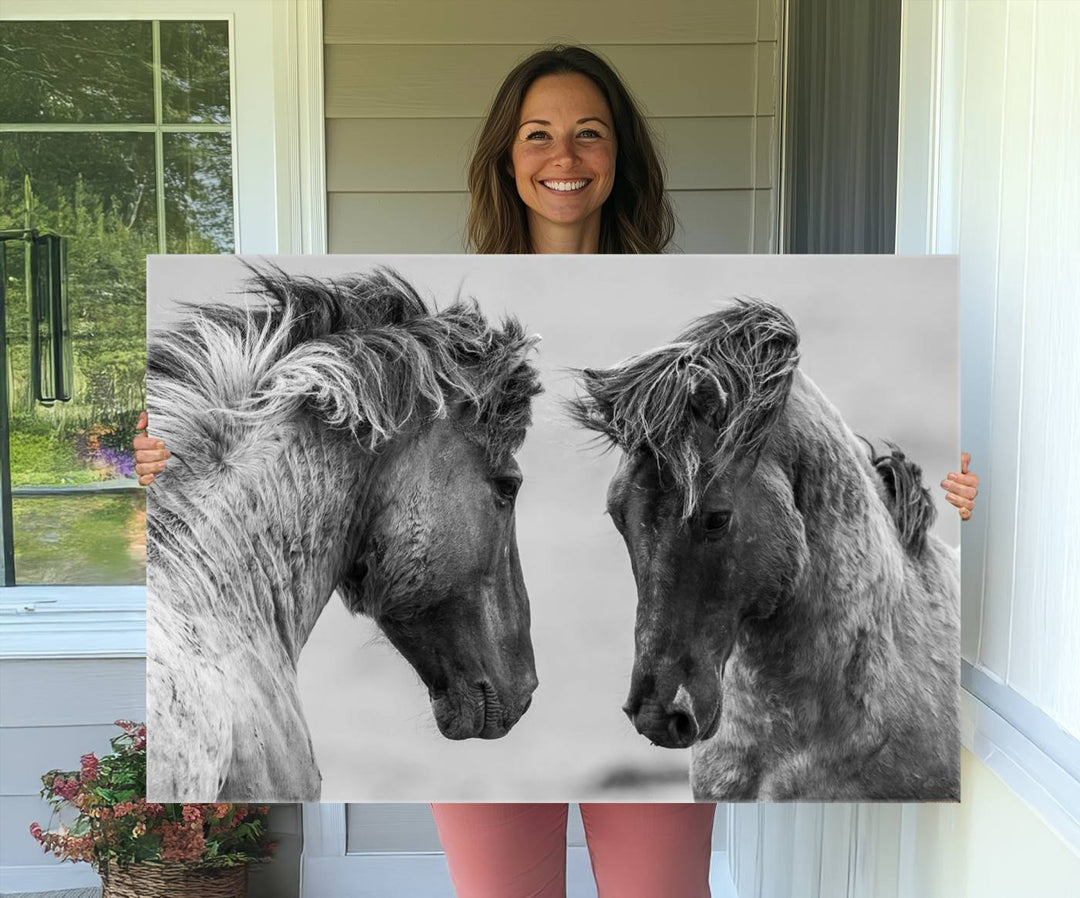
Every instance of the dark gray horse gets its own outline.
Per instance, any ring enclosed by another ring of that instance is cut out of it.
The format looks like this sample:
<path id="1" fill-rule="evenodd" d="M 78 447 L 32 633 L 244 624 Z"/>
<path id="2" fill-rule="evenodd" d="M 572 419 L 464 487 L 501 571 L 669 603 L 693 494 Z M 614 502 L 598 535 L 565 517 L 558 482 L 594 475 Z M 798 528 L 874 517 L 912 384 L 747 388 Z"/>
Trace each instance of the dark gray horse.
<path id="1" fill-rule="evenodd" d="M 626 712 L 639 732 L 660 746 L 693 748 L 691 783 L 698 799 L 954 799 L 959 797 L 959 583 L 957 554 L 928 532 L 934 509 L 917 471 L 899 451 L 874 459 L 813 382 L 798 369 L 797 330 L 787 314 L 765 303 L 742 302 L 694 322 L 676 341 L 608 369 L 580 371 L 586 395 L 570 404 L 575 419 L 623 451 L 608 493 L 608 509 L 628 548 L 638 590 L 635 662 Z"/>
<path id="2" fill-rule="evenodd" d="M 253 290 L 269 298 L 267 308 L 254 311 L 226 306 L 196 307 L 178 326 L 150 342 L 147 401 L 154 428 L 170 448 L 173 460 L 148 493 L 148 671 L 149 795 L 157 801 L 318 801 L 320 778 L 297 690 L 296 665 L 301 651 L 330 595 L 337 589 L 352 611 L 370 615 L 423 678 L 440 731 L 450 739 L 502 737 L 525 712 L 537 683 L 529 630 L 529 607 L 516 547 L 513 503 L 522 478 L 513 456 L 524 438 L 539 377 L 526 358 L 534 343 L 514 320 L 492 329 L 474 303 L 458 302 L 438 312 L 429 310 L 410 285 L 388 270 L 325 282 L 269 270 L 257 273 Z"/>

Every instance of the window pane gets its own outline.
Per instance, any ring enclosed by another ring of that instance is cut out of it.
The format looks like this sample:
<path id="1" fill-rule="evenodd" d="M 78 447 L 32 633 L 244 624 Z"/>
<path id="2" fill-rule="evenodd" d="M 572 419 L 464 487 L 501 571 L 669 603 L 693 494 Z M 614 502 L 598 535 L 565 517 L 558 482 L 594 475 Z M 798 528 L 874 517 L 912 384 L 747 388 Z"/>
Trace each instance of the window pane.
<path id="1" fill-rule="evenodd" d="M 203 133 L 199 134 L 164 134 L 166 237 L 167 253 L 229 253 L 233 251 L 234 241 L 231 136 L 226 133 Z"/>
<path id="2" fill-rule="evenodd" d="M 163 20 L 160 25 L 163 111 L 163 121 L 169 123 L 228 123 L 230 119 L 230 89 L 228 23 L 223 21 L 185 22 Z"/>
<path id="3" fill-rule="evenodd" d="M 142 583 L 145 579 L 145 493 L 137 488 L 123 494 L 95 495 L 63 495 L 45 498 L 13 498 L 16 572 L 20 584 L 124 585 Z"/>
<path id="4" fill-rule="evenodd" d="M 0 32 L 0 121 L 7 123 L 153 123 L 152 24 L 148 21 L 44 21 L 22 22 L 5 21 Z"/>
<path id="5" fill-rule="evenodd" d="M 0 228 L 37 227 L 68 237 L 67 263 L 74 369 L 74 399 L 47 407 L 33 400 L 30 373 L 29 320 L 23 242 L 5 243 L 11 466 L 17 579 L 21 582 L 136 583 L 143 574 L 129 550 L 132 539 L 126 527 L 138 527 L 142 495 L 66 495 L 55 498 L 18 498 L 19 488 L 92 485 L 108 482 L 134 483 L 130 449 L 136 417 L 144 404 L 145 340 L 145 255 L 158 249 L 153 135 L 105 133 L 0 133 Z"/>

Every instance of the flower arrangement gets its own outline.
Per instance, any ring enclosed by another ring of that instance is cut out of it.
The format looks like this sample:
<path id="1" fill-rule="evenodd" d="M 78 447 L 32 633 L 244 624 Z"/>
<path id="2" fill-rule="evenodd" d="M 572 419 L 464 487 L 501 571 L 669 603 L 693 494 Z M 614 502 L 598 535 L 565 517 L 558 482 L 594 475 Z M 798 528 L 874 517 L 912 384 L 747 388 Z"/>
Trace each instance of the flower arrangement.
<path id="1" fill-rule="evenodd" d="M 146 726 L 121 719 L 115 723 L 123 733 L 111 740 L 113 753 L 99 758 L 92 753 L 81 756 L 81 770 L 69 772 L 52 770 L 42 776 L 42 797 L 53 807 L 53 817 L 70 808 L 78 812 L 74 822 L 46 831 L 35 821 L 29 831 L 45 850 L 64 860 L 89 862 L 106 877 L 112 864 L 122 869 L 137 863 L 178 863 L 207 870 L 269 860 L 274 847 L 268 837 L 266 817 L 269 807 L 227 803 L 207 804 L 162 804 L 146 801 Z"/>

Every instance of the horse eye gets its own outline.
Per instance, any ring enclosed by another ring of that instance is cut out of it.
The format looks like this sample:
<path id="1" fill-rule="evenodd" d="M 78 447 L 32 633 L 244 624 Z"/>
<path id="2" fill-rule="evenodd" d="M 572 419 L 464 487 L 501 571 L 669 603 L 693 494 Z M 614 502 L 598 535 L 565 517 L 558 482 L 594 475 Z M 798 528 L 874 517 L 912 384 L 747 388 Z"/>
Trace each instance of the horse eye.
<path id="1" fill-rule="evenodd" d="M 703 523 L 704 529 L 707 535 L 718 535 L 725 531 L 728 527 L 732 516 L 730 511 L 719 511 L 715 512 L 705 513 Z"/>
<path id="2" fill-rule="evenodd" d="M 522 483 L 521 479 L 513 477 L 496 477 L 493 481 L 494 488 L 499 499 L 504 502 L 513 502 L 518 494 Z"/>

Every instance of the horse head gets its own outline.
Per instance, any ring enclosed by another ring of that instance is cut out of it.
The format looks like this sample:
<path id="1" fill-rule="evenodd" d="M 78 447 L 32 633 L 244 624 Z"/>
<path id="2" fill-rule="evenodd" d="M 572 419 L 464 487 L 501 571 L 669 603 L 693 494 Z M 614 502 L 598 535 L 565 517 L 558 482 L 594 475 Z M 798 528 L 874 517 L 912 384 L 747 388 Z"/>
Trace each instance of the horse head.
<path id="1" fill-rule="evenodd" d="M 475 304 L 458 303 L 420 322 L 411 330 L 421 346 L 414 365 L 434 372 L 432 386 L 407 425 L 381 447 L 368 475 L 352 563 L 337 588 L 351 611 L 371 615 L 397 650 L 410 662 L 427 688 L 437 726 L 447 739 L 496 738 L 505 735 L 527 710 L 537 683 L 530 633 L 530 611 L 515 536 L 515 502 L 523 477 L 514 455 L 530 422 L 531 397 L 540 391 L 537 371 L 526 359 L 535 342 L 511 319 L 499 329 L 489 327 Z M 390 379 L 383 384 L 385 392 L 413 389 Z"/>
<path id="2" fill-rule="evenodd" d="M 609 369 L 580 371 L 586 395 L 570 403 L 572 417 L 622 450 L 622 458 L 608 489 L 607 510 L 627 545 L 638 593 L 634 667 L 625 711 L 637 730 L 658 745 L 680 749 L 711 737 L 720 725 L 724 667 L 746 620 L 768 617 L 793 589 L 807 561 L 802 520 L 796 508 L 794 476 L 783 452 L 773 451 L 773 438 L 787 401 L 798 360 L 797 333 L 790 318 L 772 305 L 739 301 L 734 307 L 699 319 L 672 344 L 629 359 Z"/>

